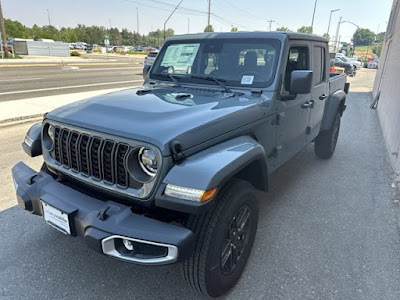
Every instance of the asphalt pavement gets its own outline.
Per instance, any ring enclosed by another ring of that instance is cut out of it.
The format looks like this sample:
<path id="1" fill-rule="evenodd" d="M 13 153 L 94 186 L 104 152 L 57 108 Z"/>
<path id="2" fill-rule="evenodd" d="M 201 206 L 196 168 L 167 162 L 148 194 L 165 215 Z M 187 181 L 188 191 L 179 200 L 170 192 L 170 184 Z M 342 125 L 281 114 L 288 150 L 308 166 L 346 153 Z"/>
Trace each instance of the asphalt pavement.
<path id="1" fill-rule="evenodd" d="M 370 89 L 372 72 L 365 71 L 351 80 L 362 87 L 349 94 L 335 155 L 329 160 L 320 160 L 314 154 L 312 145 L 308 146 L 280 169 L 271 177 L 271 192 L 259 193 L 260 213 L 257 236 L 249 262 L 238 284 L 225 298 L 230 299 L 400 299 L 400 265 L 399 204 L 395 203 L 396 195 L 391 186 L 393 174 L 388 159 L 376 112 L 368 107 L 372 100 L 370 93 L 363 91 Z M 33 216 L 15 206 L 0 212 L 0 299 L 195 299 L 200 297 L 186 286 L 178 264 L 159 267 L 148 267 L 129 264 L 106 257 L 89 250 L 82 239 L 68 237 L 46 225 L 40 217 Z M 41 159 L 29 159 L 21 153 L 19 144 L 29 124 L 0 128 L 0 138 L 7 133 L 9 137 L 0 140 L 0 170 L 9 174 L 0 180 L 11 187 L 9 166 L 21 158 L 36 167 L 40 167 Z M 16 199 L 11 188 L 0 190 L 2 199 Z"/>
<path id="2" fill-rule="evenodd" d="M 0 101 L 9 101 L 34 97 L 56 95 L 106 89 L 127 87 L 140 84 L 143 80 L 142 73 L 144 57 L 140 58 L 132 58 L 113 56 L 112 59 L 105 56 L 96 55 L 96 61 L 82 59 L 78 61 L 61 62 L 48 60 L 50 61 L 46 63 L 31 63 L 27 59 L 9 66 L 2 64 L 0 66 Z"/>

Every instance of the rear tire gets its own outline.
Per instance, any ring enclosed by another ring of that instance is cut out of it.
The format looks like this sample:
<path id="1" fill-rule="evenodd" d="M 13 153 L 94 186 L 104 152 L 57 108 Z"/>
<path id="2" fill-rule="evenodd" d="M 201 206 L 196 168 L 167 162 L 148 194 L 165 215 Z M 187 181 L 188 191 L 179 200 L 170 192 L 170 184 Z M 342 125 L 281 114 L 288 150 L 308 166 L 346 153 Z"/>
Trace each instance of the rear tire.
<path id="1" fill-rule="evenodd" d="M 334 121 L 330 129 L 326 131 L 320 132 L 320 133 L 315 140 L 315 145 L 314 147 L 315 153 L 318 157 L 323 159 L 327 159 L 331 158 L 334 152 L 336 146 L 339 133 L 341 115 L 339 111 L 336 114 Z"/>
<path id="2" fill-rule="evenodd" d="M 183 272 L 185 279 L 190 286 L 197 291 L 207 296 L 216 297 L 223 295 L 237 283 L 244 269 L 251 251 L 257 229 L 258 215 L 258 205 L 253 186 L 249 182 L 236 179 L 230 182 L 220 193 L 215 206 L 211 211 L 203 215 L 191 215 L 186 226 L 196 234 L 196 242 L 194 254 L 183 263 Z"/>

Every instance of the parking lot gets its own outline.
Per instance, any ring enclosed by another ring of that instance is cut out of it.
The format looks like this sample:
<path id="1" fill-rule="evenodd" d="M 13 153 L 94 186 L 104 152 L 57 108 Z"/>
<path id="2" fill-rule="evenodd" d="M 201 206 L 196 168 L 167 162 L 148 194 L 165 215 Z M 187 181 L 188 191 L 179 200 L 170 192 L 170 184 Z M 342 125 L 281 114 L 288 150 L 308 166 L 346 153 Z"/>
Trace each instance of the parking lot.
<path id="1" fill-rule="evenodd" d="M 327 161 L 316 158 L 311 144 L 271 177 L 271 192 L 259 193 L 260 213 L 257 236 L 250 260 L 239 283 L 225 298 L 234 299 L 400 299 L 400 258 L 399 209 L 395 193 L 391 187 L 392 175 L 378 121 L 376 111 L 369 108 L 371 101 L 370 90 L 376 70 L 363 70 L 350 80 L 352 85 L 342 123 L 337 149 L 333 158 Z M 137 299 L 194 299 L 199 296 L 185 285 L 178 264 L 159 267 L 146 267 L 124 263 L 98 254 L 88 249 L 82 239 L 68 237 L 50 227 L 40 218 L 13 206 L 16 202 L 11 180 L 10 167 L 18 161 L 23 160 L 37 169 L 41 164 L 41 158 L 30 159 L 22 152 L 20 144 L 30 123 L 0 127 L 1 188 L 0 240 L 0 299 L 112 299 L 122 298 Z"/>

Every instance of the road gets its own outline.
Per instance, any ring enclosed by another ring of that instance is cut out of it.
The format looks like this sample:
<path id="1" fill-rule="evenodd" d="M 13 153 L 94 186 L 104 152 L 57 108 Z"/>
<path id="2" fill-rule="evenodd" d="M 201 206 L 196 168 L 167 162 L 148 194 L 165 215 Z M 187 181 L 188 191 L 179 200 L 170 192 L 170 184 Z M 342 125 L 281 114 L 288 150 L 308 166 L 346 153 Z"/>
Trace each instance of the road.
<path id="1" fill-rule="evenodd" d="M 336 151 L 332 159 L 326 161 L 316 158 L 311 144 L 271 176 L 271 192 L 259 193 L 260 213 L 257 236 L 249 262 L 239 283 L 225 298 L 230 299 L 400 299 L 400 261 L 399 204 L 394 204 L 395 194 L 391 187 L 392 173 L 381 133 L 376 111 L 369 108 L 372 98 L 365 90 L 369 90 L 375 73 L 365 70 L 350 80 L 358 87 L 349 96 Z M 33 216 L 15 206 L 0 212 L 0 299 L 197 299 L 197 295 L 186 286 L 180 274 L 180 265 L 147 267 L 128 264 L 105 257 L 87 249 L 82 239 L 67 237 L 46 225 L 40 217 Z M 40 166 L 40 159 L 28 159 L 22 155 L 19 144 L 29 124 L 15 126 L 1 128 L 0 159 L 2 173 L 6 172 L 8 177 L 3 176 L 0 180 L 11 188 L 1 190 L 2 200 L 15 199 L 9 176 L 9 166 L 21 159 L 36 167 Z"/>
<path id="2" fill-rule="evenodd" d="M 33 64 L 28 61 L 19 63 L 17 67 L 5 67 L 0 64 L 0 101 L 9 101 L 27 98 L 62 94 L 79 92 L 132 86 L 141 84 L 143 79 L 142 75 L 143 63 L 144 58 L 135 58 L 113 57 L 113 59 L 108 59 L 104 56 L 95 56 L 99 61 L 90 62 L 83 59 L 78 62 L 68 62 L 63 65 L 59 62 L 37 63 Z"/>

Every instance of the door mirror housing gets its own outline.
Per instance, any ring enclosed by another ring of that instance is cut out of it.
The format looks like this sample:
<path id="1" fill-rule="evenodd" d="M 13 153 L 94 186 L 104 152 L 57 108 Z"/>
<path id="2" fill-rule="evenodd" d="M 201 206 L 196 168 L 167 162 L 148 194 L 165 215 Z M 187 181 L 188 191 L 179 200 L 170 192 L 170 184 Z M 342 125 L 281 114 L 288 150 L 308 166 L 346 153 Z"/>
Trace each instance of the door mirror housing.
<path id="1" fill-rule="evenodd" d="M 309 70 L 296 70 L 291 72 L 291 77 L 290 90 L 290 94 L 307 94 L 311 92 L 313 76 L 313 72 Z"/>
<path id="2" fill-rule="evenodd" d="M 145 79 L 151 67 L 151 65 L 144 65 L 143 72 L 143 78 Z"/>

